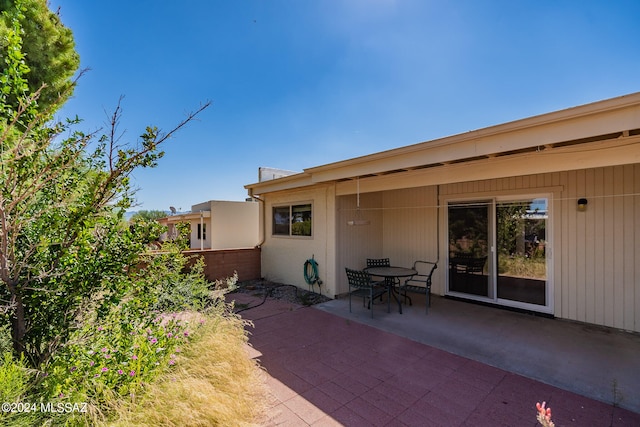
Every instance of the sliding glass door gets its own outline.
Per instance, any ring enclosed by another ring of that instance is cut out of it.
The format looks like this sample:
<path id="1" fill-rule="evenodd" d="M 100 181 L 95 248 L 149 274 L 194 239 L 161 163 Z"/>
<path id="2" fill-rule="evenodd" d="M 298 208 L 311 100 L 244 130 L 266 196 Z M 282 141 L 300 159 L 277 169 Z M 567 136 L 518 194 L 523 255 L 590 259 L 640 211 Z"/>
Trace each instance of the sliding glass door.
<path id="1" fill-rule="evenodd" d="M 550 306 L 547 257 L 548 231 L 548 199 L 544 197 L 510 197 L 493 199 L 457 202 L 449 201 L 447 207 L 448 243 L 448 293 L 454 295 L 506 305 L 548 312 Z"/>
<path id="2" fill-rule="evenodd" d="M 546 253 L 548 208 L 546 198 L 499 201 L 496 205 L 496 214 L 497 298 L 542 306 L 546 305 L 547 297 L 547 270 Z"/>
<path id="3" fill-rule="evenodd" d="M 492 289 L 489 285 L 488 265 L 490 234 L 489 224 L 491 201 L 475 201 L 449 204 L 448 209 L 449 249 L 449 291 L 485 297 L 493 297 Z"/>

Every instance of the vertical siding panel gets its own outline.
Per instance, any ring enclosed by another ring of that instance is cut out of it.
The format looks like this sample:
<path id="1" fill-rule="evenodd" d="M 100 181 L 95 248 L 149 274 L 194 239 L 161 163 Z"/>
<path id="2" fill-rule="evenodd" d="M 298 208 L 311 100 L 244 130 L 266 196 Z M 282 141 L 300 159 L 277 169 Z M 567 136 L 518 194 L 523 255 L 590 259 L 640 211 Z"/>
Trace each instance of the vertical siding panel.
<path id="1" fill-rule="evenodd" d="M 568 317 L 574 320 L 578 320 L 578 303 L 579 299 L 578 294 L 583 292 L 583 283 L 578 283 L 577 267 L 578 265 L 577 255 L 578 243 L 576 230 L 577 224 L 577 210 L 575 210 L 577 194 L 577 171 L 570 171 L 568 174 L 568 180 L 567 184 L 569 197 L 565 201 L 567 205 L 566 213 L 567 217 L 567 240 L 568 244 L 566 261 L 568 266 L 569 281 L 567 282 L 568 312 Z"/>
<path id="2" fill-rule="evenodd" d="M 435 187 L 423 187 L 385 193 L 385 256 L 392 258 L 392 264 L 409 266 L 417 259 L 437 259 L 436 223 L 437 217 L 437 204 Z"/>
<path id="3" fill-rule="evenodd" d="M 522 176 L 517 176 L 515 180 L 515 188 L 520 189 L 521 189 L 523 184 L 522 185 L 523 180 Z"/>
<path id="4" fill-rule="evenodd" d="M 364 268 L 367 257 L 381 257 L 383 240 L 382 232 L 383 226 L 383 220 L 380 208 L 381 204 L 381 193 L 376 193 L 360 194 L 360 212 L 356 212 L 357 202 L 356 195 L 340 196 L 337 202 L 338 215 L 336 228 L 338 237 L 337 241 L 338 249 L 336 255 L 338 259 L 336 270 L 338 281 L 336 285 L 336 294 L 349 292 L 344 269 L 346 267 L 359 269 Z M 367 219 L 371 221 L 370 225 L 364 226 L 348 226 L 346 222 L 357 217 L 363 219 Z"/>
<path id="5" fill-rule="evenodd" d="M 595 312 L 594 323 L 601 324 L 605 324 L 605 301 L 606 287 L 604 263 L 605 241 L 604 223 L 605 219 L 604 211 L 605 201 L 603 197 L 604 193 L 604 168 L 599 168 L 594 170 L 593 194 L 594 192 L 593 200 L 589 200 L 589 208 L 592 212 L 594 225 L 593 242 L 593 258 L 594 272 L 593 276 L 595 293 Z"/>
<path id="6" fill-rule="evenodd" d="M 624 232 L 623 237 L 624 239 L 622 256 L 624 259 L 623 290 L 624 308 L 624 319 L 623 328 L 626 330 L 633 330 L 635 313 L 634 310 L 634 304 L 635 300 L 634 291 L 635 284 L 634 279 L 635 270 L 634 266 L 635 262 L 633 233 L 629 231 L 634 229 L 635 218 L 634 213 L 634 184 L 634 165 L 626 165 L 622 167 L 624 180 L 623 190 L 624 194 L 623 201 Z"/>
<path id="7" fill-rule="evenodd" d="M 545 186 L 546 176 L 549 174 L 539 174 L 537 175 L 536 186 L 539 187 L 543 187 Z"/>
<path id="8" fill-rule="evenodd" d="M 571 201 L 576 218 L 573 229 L 571 230 L 575 237 L 574 244 L 571 251 L 573 255 L 573 263 L 575 263 L 575 291 L 574 296 L 576 300 L 575 306 L 576 314 L 575 320 L 586 321 L 586 295 L 588 291 L 585 274 L 586 254 L 586 218 L 587 212 L 577 212 L 577 198 L 585 197 L 585 177 L 586 175 L 584 170 L 575 171 L 575 195 L 576 199 Z"/>
<path id="9" fill-rule="evenodd" d="M 580 215 L 584 220 L 584 242 L 583 257 L 578 257 L 581 267 L 582 274 L 585 284 L 585 297 L 584 295 L 585 304 L 584 309 L 586 321 L 592 323 L 596 322 L 596 307 L 597 301 L 596 296 L 595 273 L 595 265 L 597 261 L 595 257 L 595 249 L 596 245 L 595 236 L 595 220 L 594 201 L 595 169 L 585 170 L 582 190 L 578 193 L 578 197 L 586 197 L 589 203 L 587 210 Z"/>
<path id="10" fill-rule="evenodd" d="M 614 183 L 617 183 L 614 188 L 614 199 L 613 197 L 614 213 L 613 219 L 614 225 L 614 239 L 613 243 L 614 263 L 614 306 L 617 308 L 614 313 L 614 327 L 619 328 L 624 328 L 624 312 L 622 308 L 625 306 L 624 299 L 624 217 L 624 198 L 621 196 L 624 190 L 623 185 L 624 175 L 622 166 L 616 166 L 613 171 L 614 175 Z"/>
<path id="11" fill-rule="evenodd" d="M 565 190 L 561 199 L 562 218 L 560 242 L 561 255 L 560 258 L 560 263 L 563 267 L 560 292 L 561 290 L 561 317 L 572 319 L 570 308 L 571 297 L 570 292 L 572 284 L 572 277 L 573 270 L 571 270 L 569 255 L 569 250 L 572 246 L 569 240 L 569 220 L 568 203 L 567 199 L 570 197 L 571 191 L 568 180 L 569 176 L 568 172 L 560 172 L 561 181 L 565 183 Z"/>
<path id="12" fill-rule="evenodd" d="M 606 326 L 615 326 L 615 295 L 616 287 L 615 285 L 614 260 L 614 202 L 612 196 L 614 189 L 614 177 L 613 168 L 609 167 L 604 169 L 604 196 L 603 200 L 604 206 L 603 224 L 604 230 L 604 238 L 603 242 L 604 256 L 604 260 L 603 264 L 605 272 L 604 279 L 605 294 L 604 299 L 605 321 Z"/>

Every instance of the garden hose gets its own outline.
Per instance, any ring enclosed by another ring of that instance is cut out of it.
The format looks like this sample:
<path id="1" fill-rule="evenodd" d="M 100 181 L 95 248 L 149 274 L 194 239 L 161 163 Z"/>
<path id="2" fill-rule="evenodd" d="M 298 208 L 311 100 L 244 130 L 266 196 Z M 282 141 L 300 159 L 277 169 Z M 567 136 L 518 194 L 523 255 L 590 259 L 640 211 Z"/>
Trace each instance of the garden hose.
<path id="1" fill-rule="evenodd" d="M 312 285 L 317 284 L 321 286 L 322 282 L 319 278 L 318 265 L 313 257 L 304 262 L 304 277 L 307 284 Z"/>

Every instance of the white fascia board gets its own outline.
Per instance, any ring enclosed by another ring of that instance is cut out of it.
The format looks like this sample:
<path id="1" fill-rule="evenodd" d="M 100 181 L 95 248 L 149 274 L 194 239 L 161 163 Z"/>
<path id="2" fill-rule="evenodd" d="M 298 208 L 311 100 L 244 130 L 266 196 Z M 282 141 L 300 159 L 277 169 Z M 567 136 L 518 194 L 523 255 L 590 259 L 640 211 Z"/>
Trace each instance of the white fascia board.
<path id="1" fill-rule="evenodd" d="M 163 218 L 157 221 L 163 223 L 175 223 L 199 219 L 202 217 L 204 218 L 208 218 L 212 215 L 210 211 L 204 211 L 200 212 L 185 214 L 178 214 Z"/>
<path id="2" fill-rule="evenodd" d="M 547 173 L 640 163 L 640 136 L 620 138 L 616 141 L 604 141 L 565 147 L 554 148 L 536 152 L 484 159 L 405 172 L 392 175 L 382 175 L 360 179 L 358 185 L 354 179 L 336 183 L 336 196 L 355 194 L 358 189 L 360 193 L 365 193 L 416 187 L 493 179 Z"/>
<path id="3" fill-rule="evenodd" d="M 314 183 L 311 178 L 311 175 L 303 172 L 295 175 L 284 177 L 252 184 L 245 185 L 245 189 L 247 189 L 250 196 L 255 196 L 263 194 L 292 189 L 313 185 Z"/>

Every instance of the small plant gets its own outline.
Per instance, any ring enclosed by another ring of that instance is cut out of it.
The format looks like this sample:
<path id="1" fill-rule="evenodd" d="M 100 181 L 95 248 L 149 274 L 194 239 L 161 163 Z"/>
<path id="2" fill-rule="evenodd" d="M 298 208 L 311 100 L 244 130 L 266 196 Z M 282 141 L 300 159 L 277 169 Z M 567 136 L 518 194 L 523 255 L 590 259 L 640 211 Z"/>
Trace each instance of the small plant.
<path id="1" fill-rule="evenodd" d="M 554 427 L 555 425 L 551 419 L 551 408 L 546 408 L 546 402 L 543 401 L 541 405 L 539 402 L 536 404 L 537 412 L 537 419 L 540 424 L 545 427 Z"/>
<path id="2" fill-rule="evenodd" d="M 3 411 L 0 412 L 0 425 L 7 426 L 23 426 L 38 425 L 35 414 L 20 412 L 14 412 L 7 410 L 6 405 L 21 404 L 29 399 L 28 393 L 30 384 L 33 378 L 32 371 L 27 368 L 24 358 L 15 359 L 9 350 L 0 355 L 0 400 L 3 404 Z"/>
<path id="3" fill-rule="evenodd" d="M 311 293 L 304 293 L 299 297 L 302 304 L 302 305 L 306 306 L 310 306 L 314 304 L 314 295 Z"/>
<path id="4" fill-rule="evenodd" d="M 5 352 L 0 359 L 0 402 L 20 402 L 26 393 L 30 379 L 29 373 L 22 358 L 18 360 L 14 359 L 11 352 Z"/>

